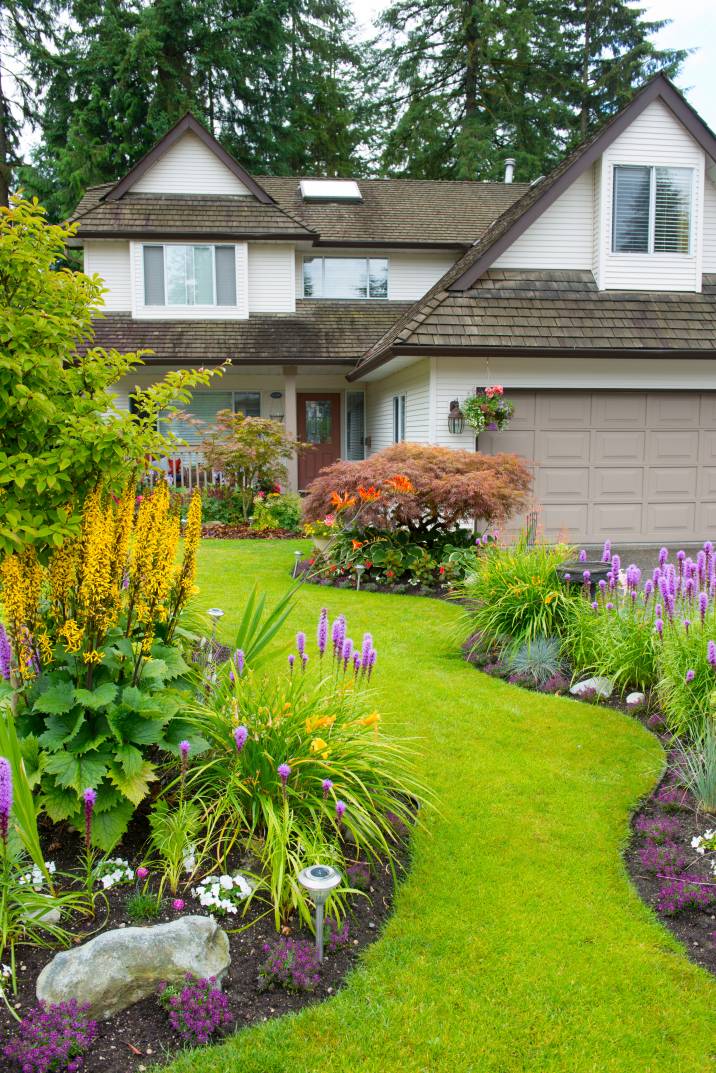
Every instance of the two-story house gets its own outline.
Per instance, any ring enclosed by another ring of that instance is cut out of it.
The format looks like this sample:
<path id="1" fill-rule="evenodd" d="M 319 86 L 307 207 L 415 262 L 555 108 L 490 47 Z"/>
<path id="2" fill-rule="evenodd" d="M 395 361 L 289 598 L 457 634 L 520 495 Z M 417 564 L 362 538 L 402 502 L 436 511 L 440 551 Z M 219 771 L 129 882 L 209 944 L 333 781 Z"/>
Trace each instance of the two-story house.
<path id="1" fill-rule="evenodd" d="M 317 469 L 339 457 L 355 459 L 400 440 L 474 449 L 475 436 L 448 424 L 449 405 L 485 383 L 501 383 L 517 408 L 509 430 L 479 436 L 480 451 L 516 451 L 535 463 L 535 491 L 547 537 L 563 533 L 575 540 L 690 541 L 716 533 L 716 137 L 667 79 L 658 75 L 622 111 L 548 175 L 533 183 L 252 177 L 190 115 L 181 120 L 122 181 L 89 190 L 75 212 L 87 270 L 105 278 L 107 314 L 96 325 L 97 343 L 129 350 L 150 346 L 155 354 L 140 373 L 118 386 L 120 402 L 164 367 L 233 362 L 215 390 L 196 393 L 191 410 L 205 420 L 226 406 L 284 420 L 288 430 L 316 446 L 299 461 L 293 484 L 303 489 Z"/>

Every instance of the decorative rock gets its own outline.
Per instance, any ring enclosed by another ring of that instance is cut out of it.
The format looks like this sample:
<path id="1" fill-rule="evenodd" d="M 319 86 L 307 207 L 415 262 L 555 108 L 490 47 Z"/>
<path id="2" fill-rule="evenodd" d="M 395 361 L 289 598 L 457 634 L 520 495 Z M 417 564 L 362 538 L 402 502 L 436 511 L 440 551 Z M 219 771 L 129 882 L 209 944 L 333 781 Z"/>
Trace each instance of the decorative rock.
<path id="1" fill-rule="evenodd" d="M 640 692 L 631 692 L 626 698 L 626 703 L 628 708 L 642 708 L 646 703 L 646 697 L 644 693 Z"/>
<path id="2" fill-rule="evenodd" d="M 90 1006 L 89 1017 L 107 1018 L 155 992 L 159 982 L 180 983 L 187 972 L 202 977 L 215 977 L 219 983 L 230 965 L 229 938 L 213 918 L 192 915 L 154 927 L 132 927 L 105 932 L 79 947 L 57 954 L 43 970 L 37 980 L 36 993 L 39 1001 L 58 1003 L 75 999 Z"/>
<path id="3" fill-rule="evenodd" d="M 609 678 L 597 676 L 575 684 L 569 689 L 572 695 L 580 696 L 586 692 L 594 691 L 597 695 L 606 699 L 610 697 L 613 691 L 613 684 Z"/>

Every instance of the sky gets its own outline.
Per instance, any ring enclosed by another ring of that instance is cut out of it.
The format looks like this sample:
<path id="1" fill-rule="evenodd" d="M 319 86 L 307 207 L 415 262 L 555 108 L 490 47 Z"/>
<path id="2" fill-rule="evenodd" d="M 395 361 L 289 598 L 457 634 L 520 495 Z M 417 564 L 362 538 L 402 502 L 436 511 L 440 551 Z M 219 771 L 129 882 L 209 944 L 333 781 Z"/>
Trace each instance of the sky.
<path id="1" fill-rule="evenodd" d="M 644 7 L 648 19 L 654 21 L 671 18 L 671 24 L 663 29 L 654 39 L 660 47 L 695 48 L 694 53 L 686 60 L 677 84 L 705 121 L 716 131 L 716 0 L 643 0 L 637 6 Z M 367 29 L 372 18 L 386 6 L 385 0 L 352 0 L 352 5 L 357 19 L 362 28 Z"/>

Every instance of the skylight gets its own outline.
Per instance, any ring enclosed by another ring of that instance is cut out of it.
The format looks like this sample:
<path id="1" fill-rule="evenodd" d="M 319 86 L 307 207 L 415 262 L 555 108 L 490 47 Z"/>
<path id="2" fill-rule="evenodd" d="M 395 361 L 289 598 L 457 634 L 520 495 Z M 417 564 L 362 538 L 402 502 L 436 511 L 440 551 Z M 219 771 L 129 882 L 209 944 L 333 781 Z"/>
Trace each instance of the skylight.
<path id="1" fill-rule="evenodd" d="M 350 180 L 326 179 L 328 180 L 301 180 L 300 185 L 301 194 L 304 201 L 343 202 L 361 202 L 363 199 L 357 182 Z"/>

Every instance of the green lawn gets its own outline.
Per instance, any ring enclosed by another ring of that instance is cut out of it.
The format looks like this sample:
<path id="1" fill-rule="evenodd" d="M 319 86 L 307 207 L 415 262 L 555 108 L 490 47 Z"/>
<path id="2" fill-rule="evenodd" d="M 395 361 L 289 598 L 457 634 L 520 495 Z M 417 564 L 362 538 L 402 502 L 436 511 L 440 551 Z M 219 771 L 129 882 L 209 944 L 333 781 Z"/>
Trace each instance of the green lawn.
<path id="1" fill-rule="evenodd" d="M 169 1067 L 175 1073 L 442 1073 L 609 1073 L 694 1073 L 716 1069 L 713 1011 L 716 988 L 708 975 L 692 965 L 631 889 L 620 855 L 632 807 L 658 776 L 663 757 L 656 740 L 627 718 L 608 710 L 528 693 L 477 673 L 457 657 L 454 637 L 459 613 L 453 605 L 429 600 L 305 587 L 287 630 L 285 652 L 297 628 L 313 631 L 318 610 L 325 602 L 331 613 L 346 612 L 353 638 L 370 628 L 379 652 L 375 685 L 380 707 L 391 728 L 420 738 L 423 776 L 438 795 L 440 811 L 416 837 L 413 869 L 399 892 L 394 916 L 341 993 L 329 1002 L 241 1033 L 220 1047 L 186 1053 Z M 272 595 L 284 590 L 296 543 L 216 543 L 202 548 L 197 608 L 219 605 L 227 610 L 223 633 L 229 639 L 247 591 L 256 579 Z"/>

